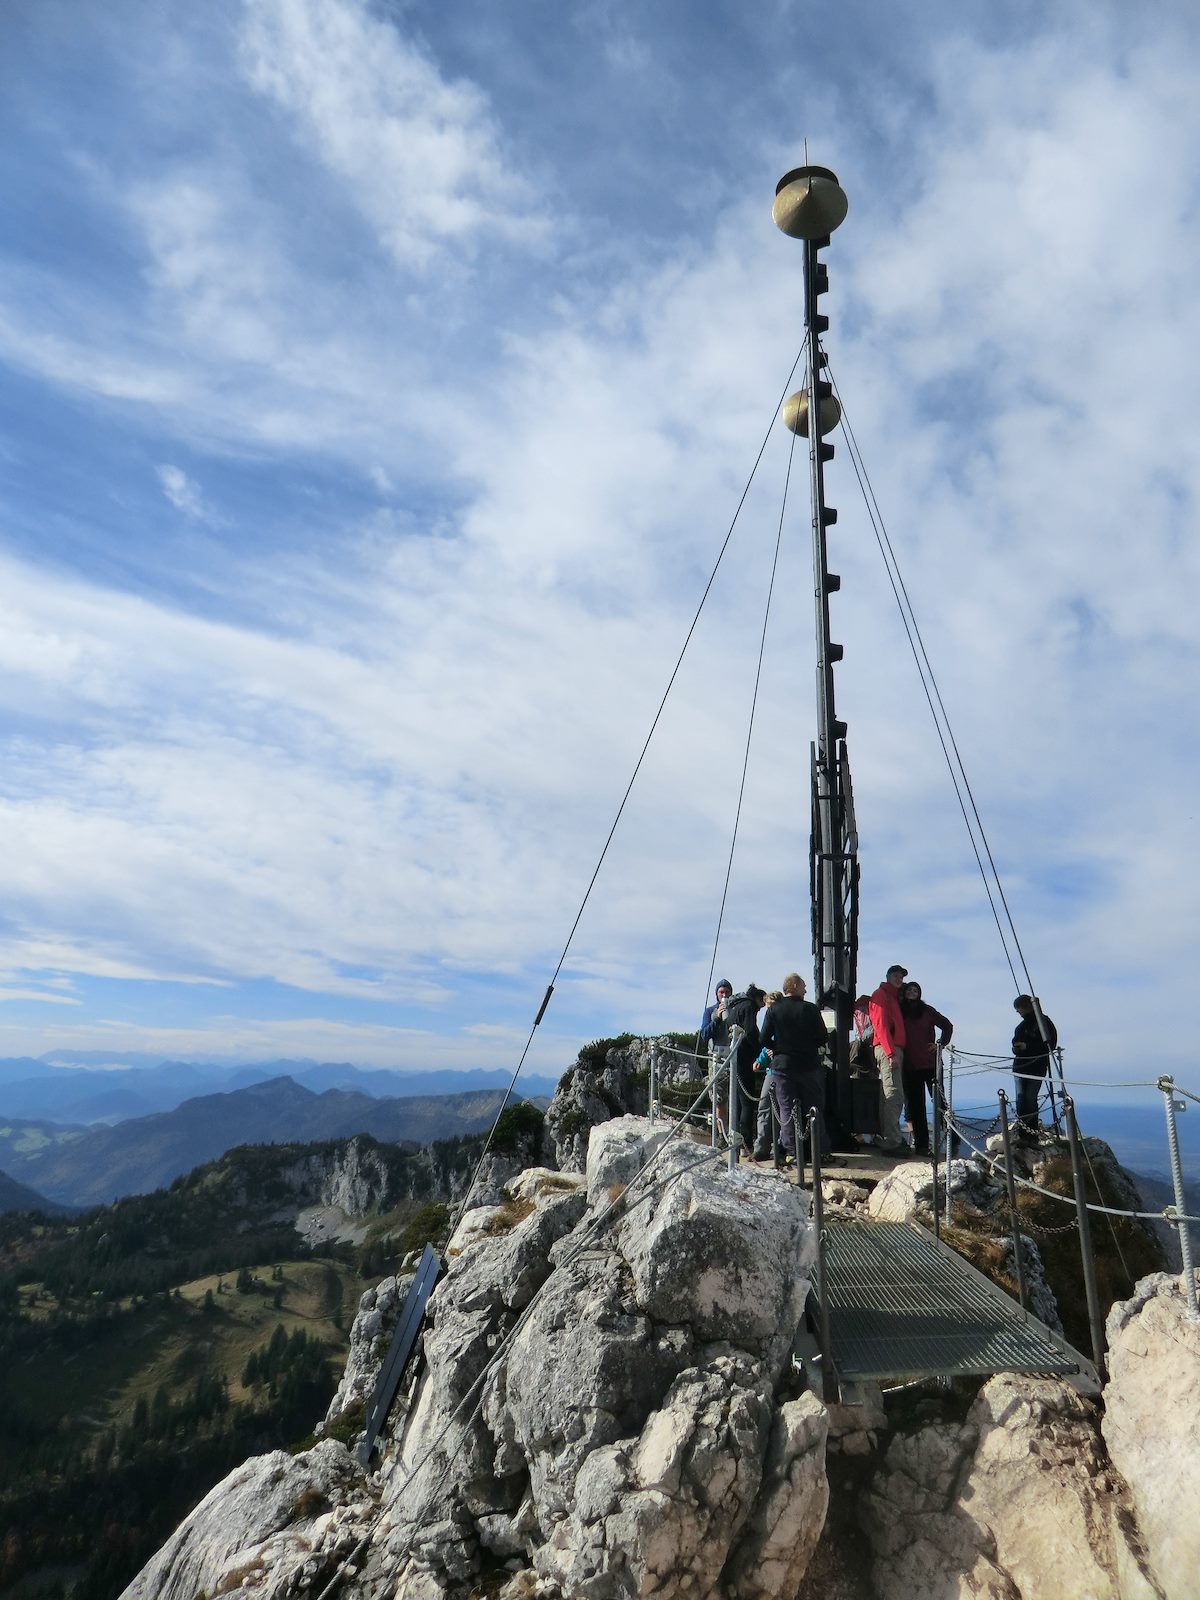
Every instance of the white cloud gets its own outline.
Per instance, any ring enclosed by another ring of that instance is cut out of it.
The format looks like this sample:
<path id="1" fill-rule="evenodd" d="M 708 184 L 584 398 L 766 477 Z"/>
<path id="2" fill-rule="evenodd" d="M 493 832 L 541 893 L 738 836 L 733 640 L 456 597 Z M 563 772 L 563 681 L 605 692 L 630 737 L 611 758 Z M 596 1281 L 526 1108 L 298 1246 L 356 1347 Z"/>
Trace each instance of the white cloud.
<path id="1" fill-rule="evenodd" d="M 443 261 L 452 252 L 472 251 L 489 237 L 533 244 L 544 237 L 547 227 L 536 211 L 534 193 L 503 151 L 502 137 L 479 87 L 466 81 L 449 82 L 413 41 L 360 6 L 339 0 L 247 0 L 241 54 L 249 83 L 292 115 L 299 136 L 348 190 L 383 243 L 402 267 L 421 270 Z"/>
<path id="2" fill-rule="evenodd" d="M 40 988 L 14 988 L 0 985 L 0 1002 L 30 1001 L 48 1004 L 74 1006 L 80 1005 L 80 1000 L 76 997 L 59 993 L 48 992 Z"/>
<path id="3" fill-rule="evenodd" d="M 768 220 L 775 164 L 753 200 L 703 204 L 666 265 L 629 251 L 621 280 L 565 262 L 555 301 L 506 277 L 501 317 L 490 247 L 538 248 L 542 211 L 489 99 L 365 6 L 257 0 L 240 30 L 252 127 L 301 150 L 315 209 L 224 141 L 202 140 L 179 161 L 112 175 L 107 203 L 132 231 L 142 269 L 137 303 L 85 295 L 66 264 L 32 325 L 8 320 L 9 357 L 68 393 L 119 397 L 122 418 L 182 438 L 226 516 L 219 475 L 232 455 L 261 497 L 218 534 L 201 616 L 176 594 L 129 593 L 109 572 L 75 582 L 15 556 L 1 573 L 0 702 L 13 720 L 2 826 L 22 846 L 0 865 L 0 890 L 16 927 L 0 954 L 13 968 L 235 984 L 264 977 L 344 1003 L 427 1006 L 499 1057 L 533 1017 L 799 338 L 799 253 Z M 928 97 L 882 159 L 846 112 L 830 133 L 852 208 L 830 249 L 830 354 L 908 578 L 1039 986 L 1072 1049 L 1122 1070 L 1182 986 L 1197 927 L 1189 741 L 1197 655 L 1185 597 L 1196 584 L 1196 465 L 1191 447 L 1196 171 L 1190 60 L 1160 37 L 1120 58 L 1051 34 L 1000 50 L 930 40 Z M 692 1022 L 703 996 L 787 451 L 778 432 L 554 998 L 556 1037 Z M 1002 1046 L 1011 1026 L 1009 983 L 842 447 L 833 465 L 840 707 L 849 720 L 864 854 L 864 982 L 899 954 L 971 1039 Z M 806 960 L 811 582 L 799 459 L 720 966 L 767 984 Z M 457 1050 L 435 1028 L 339 1032 L 337 1022 L 258 1024 L 221 1017 L 231 1049 L 298 1050 L 393 1060 L 396 1051 Z M 257 518 L 304 460 L 321 514 L 261 543 Z M 158 480 L 176 509 L 204 521 L 207 501 L 181 467 L 161 465 Z M 345 463 L 390 503 L 368 511 L 346 491 Z M 340 249 L 325 234 L 352 213 L 366 228 Z M 366 267 L 368 236 L 391 253 L 383 277 Z M 8 274 L 14 300 L 35 301 L 28 278 Z"/>
<path id="4" fill-rule="evenodd" d="M 157 468 L 157 474 L 164 494 L 170 503 L 186 516 L 202 521 L 208 520 L 211 514 L 206 506 L 199 488 L 181 468 L 164 463 Z"/>
<path id="5" fill-rule="evenodd" d="M 108 1050 L 173 1060 L 232 1061 L 267 1061 L 279 1059 L 350 1061 L 366 1066 L 461 1069 L 493 1067 L 489 1052 L 470 1037 L 415 1029 L 339 1023 L 322 1016 L 276 1021 L 217 1015 L 198 1027 L 153 1026 L 117 1019 L 107 1019 L 82 1025 L 60 1022 L 39 1023 L 37 1027 L 0 1021 L 0 1055 L 47 1054 L 70 1050 Z M 530 1072 L 552 1071 L 569 1046 L 559 1038 L 546 1061 L 529 1063 Z"/>

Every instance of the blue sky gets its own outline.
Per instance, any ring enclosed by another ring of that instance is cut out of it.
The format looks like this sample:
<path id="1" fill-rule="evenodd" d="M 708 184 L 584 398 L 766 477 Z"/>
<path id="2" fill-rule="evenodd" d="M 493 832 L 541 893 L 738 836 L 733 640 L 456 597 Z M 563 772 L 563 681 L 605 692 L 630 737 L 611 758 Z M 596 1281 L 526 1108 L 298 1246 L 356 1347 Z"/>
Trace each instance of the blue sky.
<path id="1" fill-rule="evenodd" d="M 1074 6 L 709 4 L 368 4 L 358 0 L 217 0 L 208 6 L 15 0 L 0 15 L 0 824 L 0 1055 L 83 1049 L 220 1057 L 310 1056 L 409 1067 L 515 1064 L 800 340 L 800 253 L 770 222 L 776 179 L 808 153 L 839 171 L 852 207 L 829 252 L 830 360 L 902 562 L 1036 982 L 1079 1075 L 1110 1082 L 1192 1070 L 1176 1017 L 1196 949 L 1196 495 L 1197 22 L 1169 7 Z M 704 998 L 789 440 L 778 427 L 530 1059 L 537 1071 L 561 1069 L 587 1037 L 693 1025 Z M 863 852 L 863 986 L 900 958 L 957 1024 L 964 1049 L 1002 1050 L 1012 1029 L 1011 984 L 844 449 L 833 463 L 839 709 L 849 722 Z M 808 969 L 806 762 L 812 726 L 811 581 L 801 472 L 787 520 L 743 819 L 718 963 L 739 984 Z"/>

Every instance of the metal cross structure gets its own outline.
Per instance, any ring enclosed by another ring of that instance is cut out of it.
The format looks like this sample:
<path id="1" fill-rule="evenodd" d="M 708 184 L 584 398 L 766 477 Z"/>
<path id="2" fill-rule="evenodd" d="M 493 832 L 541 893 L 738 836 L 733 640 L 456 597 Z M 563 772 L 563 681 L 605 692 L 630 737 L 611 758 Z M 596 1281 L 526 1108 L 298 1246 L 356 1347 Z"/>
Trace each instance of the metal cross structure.
<path id="1" fill-rule="evenodd" d="M 820 166 L 805 166 L 786 173 L 777 186 L 772 216 L 784 234 L 803 241 L 806 345 L 806 384 L 784 404 L 784 420 L 791 431 L 809 440 L 813 564 L 817 646 L 817 737 L 811 748 L 812 815 L 810 858 L 815 995 L 818 1005 L 833 1010 L 838 1111 L 844 1128 L 854 1126 L 849 1054 L 857 976 L 859 888 L 858 850 L 845 723 L 836 716 L 833 666 L 843 657 L 842 645 L 831 642 L 829 596 L 840 589 L 841 576 L 829 570 L 826 531 L 837 519 L 837 511 L 824 503 L 824 466 L 835 451 L 823 438 L 841 421 L 840 406 L 823 374 L 827 362 L 819 340 L 828 327 L 828 318 L 818 311 L 818 300 L 828 287 L 828 272 L 818 255 L 847 213 L 848 201 L 833 172 Z M 814 411 L 819 425 L 809 426 Z"/>

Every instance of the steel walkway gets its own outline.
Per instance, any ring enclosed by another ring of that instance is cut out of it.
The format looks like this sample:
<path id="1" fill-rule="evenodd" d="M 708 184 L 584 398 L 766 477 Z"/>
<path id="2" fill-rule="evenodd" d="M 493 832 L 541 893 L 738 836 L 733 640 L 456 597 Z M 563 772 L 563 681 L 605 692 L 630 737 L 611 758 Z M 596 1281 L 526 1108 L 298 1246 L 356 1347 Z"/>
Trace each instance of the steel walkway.
<path id="1" fill-rule="evenodd" d="M 825 1268 L 832 1362 L 839 1379 L 851 1381 L 961 1375 L 1015 1371 L 1078 1376 L 1089 1388 L 1099 1380 L 1092 1364 L 932 1234 L 913 1223 L 825 1217 Z"/>

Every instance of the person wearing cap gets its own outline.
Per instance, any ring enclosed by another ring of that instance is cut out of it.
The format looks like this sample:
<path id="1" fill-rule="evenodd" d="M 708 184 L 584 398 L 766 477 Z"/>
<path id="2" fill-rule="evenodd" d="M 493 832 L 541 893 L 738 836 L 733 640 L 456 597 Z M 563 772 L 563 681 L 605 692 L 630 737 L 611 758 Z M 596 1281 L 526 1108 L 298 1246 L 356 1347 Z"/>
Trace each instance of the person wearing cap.
<path id="1" fill-rule="evenodd" d="M 729 979 L 721 979 L 716 986 L 714 1003 L 705 1008 L 699 1032 L 699 1047 L 705 1047 L 711 1042 L 723 1048 L 728 1044 L 729 1030 L 725 1015 L 727 1003 L 733 998 L 733 986 Z"/>
<path id="2" fill-rule="evenodd" d="M 1049 1072 L 1051 1054 L 1057 1048 L 1058 1038 L 1056 1024 L 1040 1009 L 1040 1001 L 1030 995 L 1019 995 L 1012 1004 L 1020 1017 L 1012 1038 L 1018 1143 L 1034 1144 L 1040 1124 L 1038 1101 L 1042 1082 Z M 1039 1024 L 1039 1013 L 1045 1032 Z"/>
<path id="3" fill-rule="evenodd" d="M 908 1157 L 912 1151 L 901 1135 L 900 1116 L 904 1106 L 903 1066 L 906 1036 L 904 1020 L 900 1007 L 900 990 L 907 973 L 905 966 L 894 964 L 888 968 L 884 980 L 870 997 L 869 1010 L 873 1033 L 874 1053 L 881 1080 L 881 1123 L 884 1153 L 899 1158 Z"/>

